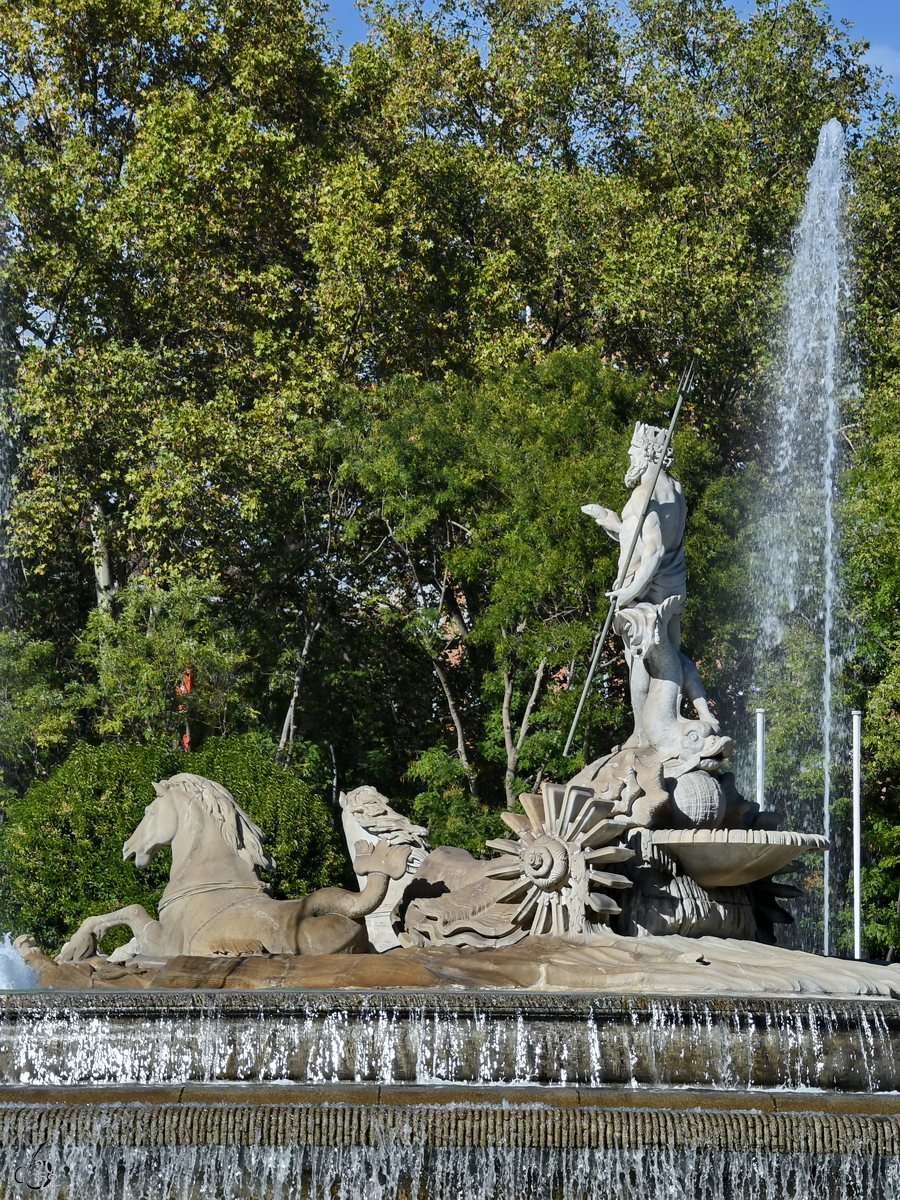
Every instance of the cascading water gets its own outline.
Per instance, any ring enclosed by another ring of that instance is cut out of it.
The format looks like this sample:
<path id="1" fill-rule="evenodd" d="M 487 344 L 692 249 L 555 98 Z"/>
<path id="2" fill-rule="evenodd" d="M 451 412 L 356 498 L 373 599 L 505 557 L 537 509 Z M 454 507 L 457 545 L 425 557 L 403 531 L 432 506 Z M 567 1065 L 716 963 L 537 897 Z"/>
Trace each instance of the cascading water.
<path id="1" fill-rule="evenodd" d="M 0 990 L 25 990 L 34 989 L 38 986 L 36 976 L 33 970 L 24 960 L 17 949 L 13 945 L 10 933 L 4 933 L 0 942 Z"/>
<path id="2" fill-rule="evenodd" d="M 825 1088 L 870 1095 L 900 1089 L 900 1005 L 892 1000 L 726 997 L 705 998 L 521 993 L 391 993 L 240 991 L 217 992 L 138 992 L 8 993 L 0 999 L 0 1086 L 75 1087 L 88 1085 L 291 1084 L 326 1086 L 346 1083 L 435 1087 L 451 1084 L 556 1088 L 700 1088 L 716 1091 Z"/>
<path id="3" fill-rule="evenodd" d="M 849 297 L 850 263 L 844 216 L 848 189 L 843 128 L 834 118 L 821 128 L 815 160 L 810 170 L 804 209 L 794 237 L 794 260 L 787 282 L 780 351 L 768 385 L 770 422 L 765 434 L 766 462 L 753 524 L 756 530 L 750 575 L 755 619 L 750 709 L 760 705 L 769 710 L 770 745 L 767 757 L 774 771 L 767 795 L 795 829 L 821 828 L 834 845 L 831 810 L 844 730 L 836 714 L 841 672 L 847 653 L 847 638 L 839 613 L 840 557 L 836 509 L 844 358 L 842 319 Z M 834 950 L 833 905 L 835 851 L 825 856 L 820 905 L 808 898 L 797 935 L 778 940 L 805 949 Z"/>
<path id="4" fill-rule="evenodd" d="M 508 992 L 293 991 L 6 993 L 0 1007 L 0 1196 L 37 1193 L 60 1200 L 92 1195 L 128 1200 L 514 1200 L 537 1195 L 553 1200 L 733 1200 L 737 1196 L 882 1200 L 900 1189 L 900 1003 L 885 998 L 664 997 Z"/>
<path id="5" fill-rule="evenodd" d="M 791 1153 L 733 1150 L 710 1146 L 588 1149 L 438 1147 L 404 1144 L 405 1139 L 371 1146 L 232 1146 L 111 1148 L 46 1145 L 18 1152 L 0 1163 L 0 1193 L 11 1196 L 34 1195 L 60 1200 L 89 1195 L 127 1200 L 515 1200 L 539 1196 L 551 1200 L 729 1200 L 740 1197 L 846 1200 L 895 1195 L 900 1183 L 900 1160 L 869 1153 Z"/>

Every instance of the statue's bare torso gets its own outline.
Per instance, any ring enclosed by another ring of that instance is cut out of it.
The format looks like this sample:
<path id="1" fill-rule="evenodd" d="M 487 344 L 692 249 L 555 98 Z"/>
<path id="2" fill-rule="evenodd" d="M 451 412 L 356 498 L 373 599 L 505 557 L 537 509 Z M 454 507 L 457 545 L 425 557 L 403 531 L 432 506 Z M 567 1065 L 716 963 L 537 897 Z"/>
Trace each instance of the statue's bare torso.
<path id="1" fill-rule="evenodd" d="M 647 600 L 658 605 L 672 595 L 686 595 L 686 574 L 684 550 L 684 535 L 686 507 L 681 484 L 662 469 L 657 481 L 643 527 L 627 572 L 623 577 L 623 569 L 651 484 L 649 471 L 632 493 L 622 512 L 618 537 L 620 542 L 619 577 L 622 581 L 617 593 L 618 607 Z"/>

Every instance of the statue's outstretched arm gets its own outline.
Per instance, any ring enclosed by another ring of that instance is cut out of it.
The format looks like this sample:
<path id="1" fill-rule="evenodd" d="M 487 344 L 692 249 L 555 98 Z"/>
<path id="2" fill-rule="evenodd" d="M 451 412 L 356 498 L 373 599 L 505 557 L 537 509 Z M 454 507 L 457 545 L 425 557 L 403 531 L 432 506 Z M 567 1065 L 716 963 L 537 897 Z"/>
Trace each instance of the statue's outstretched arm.
<path id="1" fill-rule="evenodd" d="M 600 525 L 612 540 L 619 541 L 622 524 L 621 518 L 612 510 L 596 504 L 581 505 L 581 511 L 590 516 Z"/>

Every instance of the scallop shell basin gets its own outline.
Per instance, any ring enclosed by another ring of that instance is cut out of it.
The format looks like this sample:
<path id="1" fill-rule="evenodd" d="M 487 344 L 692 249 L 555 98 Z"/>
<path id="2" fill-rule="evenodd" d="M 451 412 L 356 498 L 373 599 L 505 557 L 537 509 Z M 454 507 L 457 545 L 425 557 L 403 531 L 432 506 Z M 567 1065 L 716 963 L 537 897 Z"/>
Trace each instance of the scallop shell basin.
<path id="1" fill-rule="evenodd" d="M 811 852 L 825 852 L 830 845 L 823 835 L 780 831 L 725 829 L 684 829 L 680 830 L 656 830 L 651 833 L 653 846 L 665 855 L 675 860 L 685 873 L 705 888 L 741 886 L 783 871 L 798 855 Z"/>

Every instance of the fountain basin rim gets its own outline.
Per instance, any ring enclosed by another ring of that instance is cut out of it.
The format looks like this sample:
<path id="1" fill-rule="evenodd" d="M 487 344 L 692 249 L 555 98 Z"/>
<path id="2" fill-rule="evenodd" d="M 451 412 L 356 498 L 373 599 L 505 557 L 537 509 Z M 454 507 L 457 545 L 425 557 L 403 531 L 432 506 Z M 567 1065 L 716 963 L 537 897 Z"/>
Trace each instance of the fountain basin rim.
<path id="1" fill-rule="evenodd" d="M 639 1087 L 568 1085 L 549 1087 L 545 1085 L 458 1083 L 437 1084 L 329 1083 L 265 1083 L 230 1081 L 221 1083 L 165 1084 L 33 1084 L 0 1086 L 0 1114 L 25 1105 L 116 1108 L 153 1105 L 262 1106 L 290 1108 L 309 1103 L 326 1109 L 353 1104 L 402 1106 L 406 1108 L 501 1108 L 512 1112 L 556 1108 L 630 1109 L 690 1112 L 720 1110 L 749 1114 L 770 1113 L 850 1113 L 884 1116 L 900 1115 L 900 1092 L 857 1093 L 808 1088 L 746 1091 L 697 1086 Z"/>
<path id="2" fill-rule="evenodd" d="M 693 993 L 643 990 L 639 992 L 568 990 L 551 991 L 507 988 L 462 989 L 292 988 L 277 987 L 252 989 L 96 989 L 0 991 L 0 1020 L 57 1012 L 60 1017 L 84 1016 L 163 1017 L 195 1014 L 199 1016 L 214 1010 L 217 1015 L 289 1015 L 293 1009 L 304 1015 L 327 1012 L 357 1015 L 388 1011 L 395 1015 L 419 1014 L 424 1010 L 460 1015 L 493 1013 L 501 1017 L 512 1014 L 565 1017 L 648 1011 L 663 1001 L 674 1008 L 689 1009 L 701 1004 L 722 1011 L 740 1005 L 740 1012 L 762 1011 L 785 1004 L 801 1007 L 828 1006 L 832 1009 L 895 1005 L 900 1020 L 900 998 L 878 995 L 725 992 Z"/>

